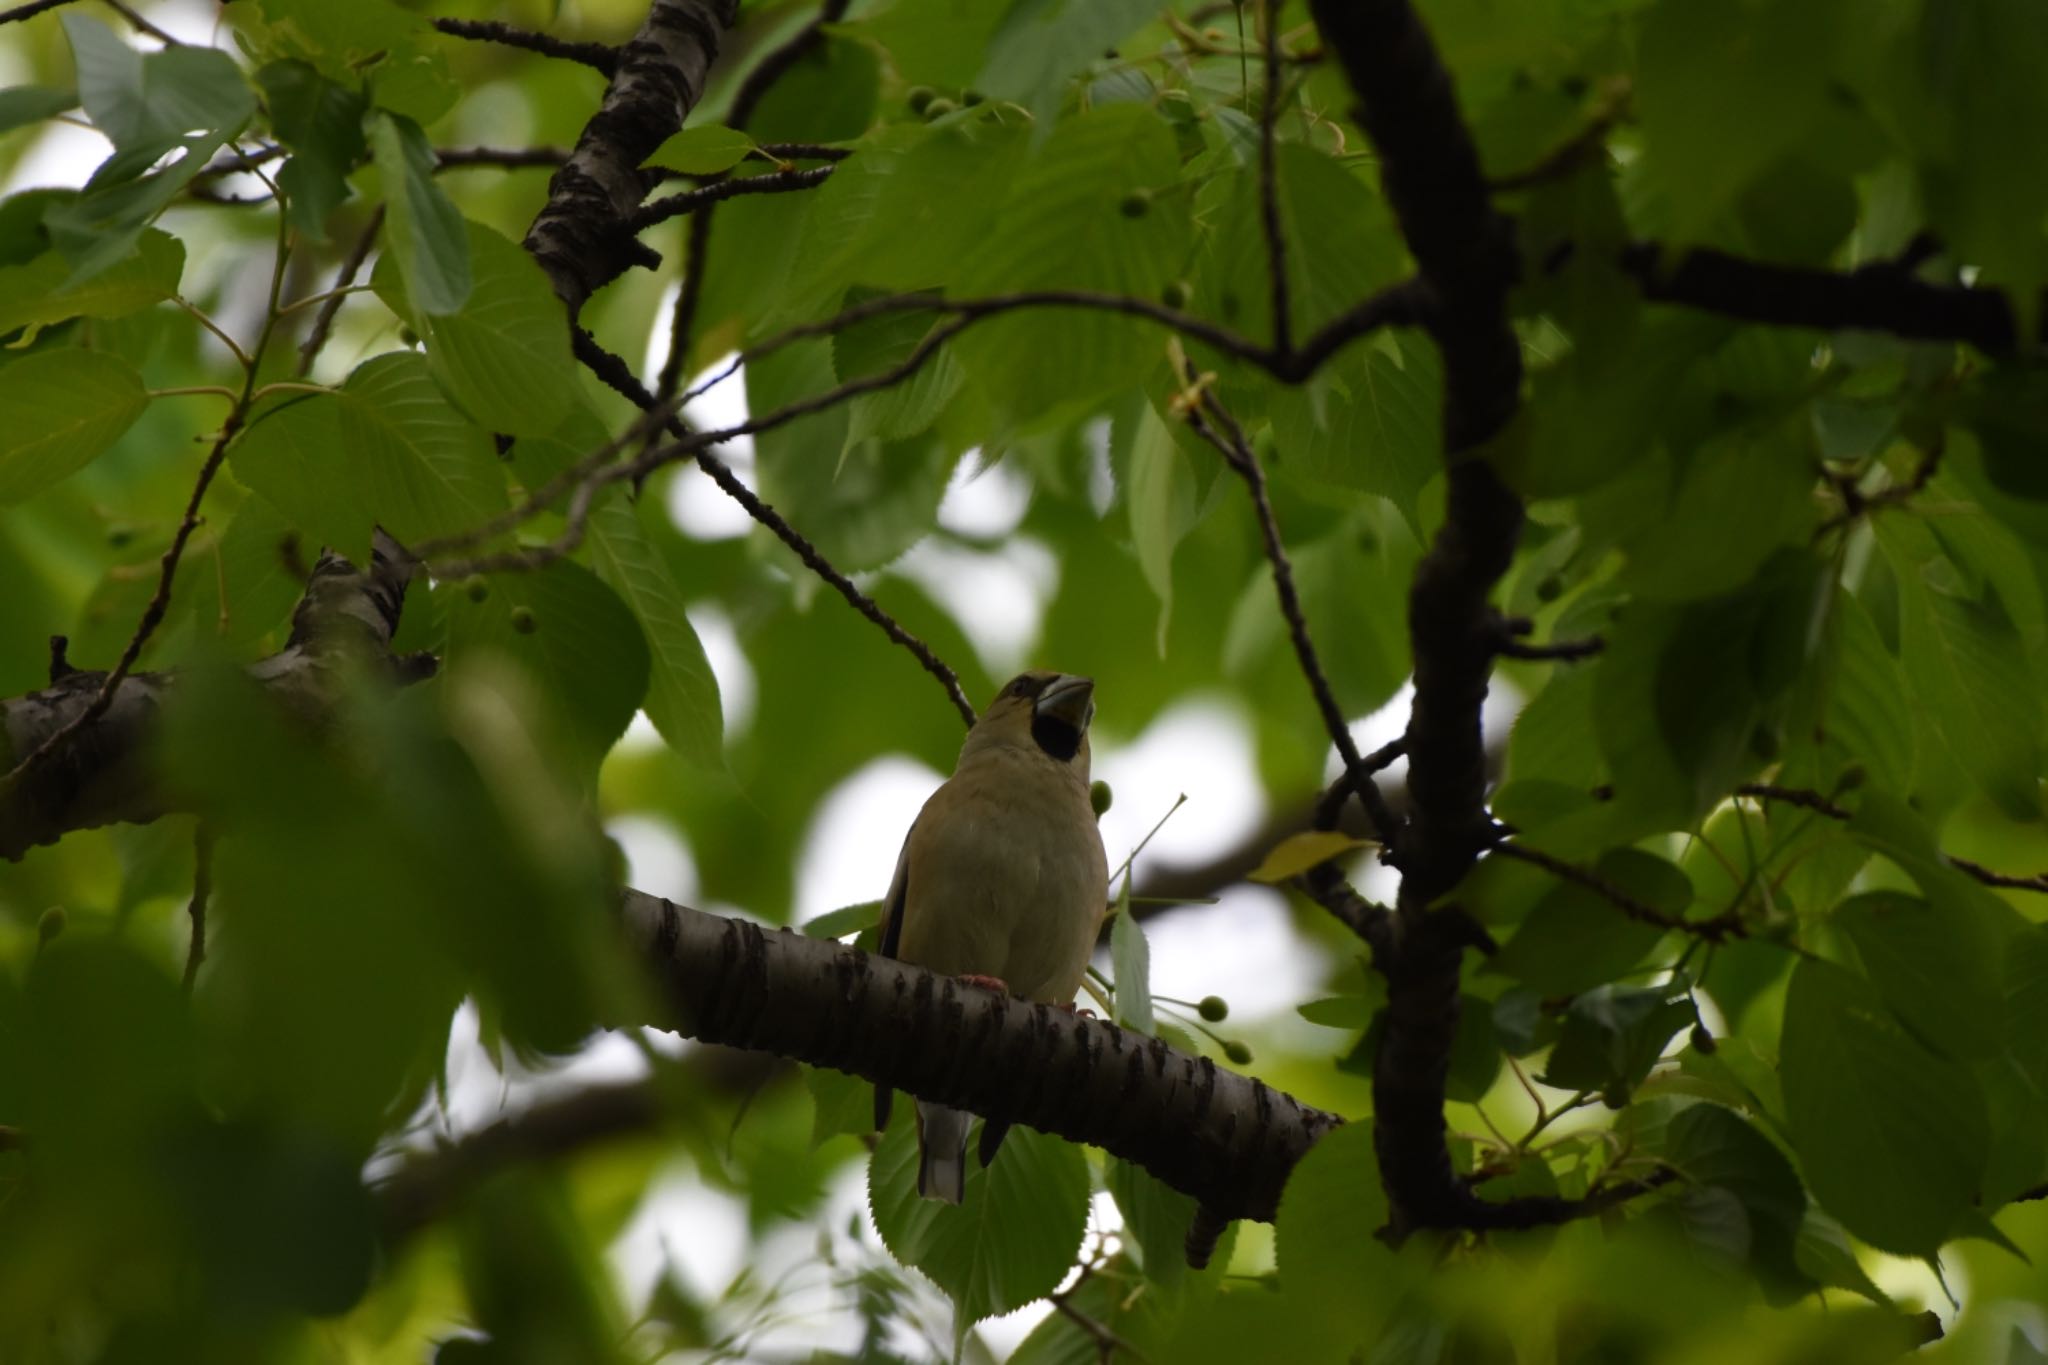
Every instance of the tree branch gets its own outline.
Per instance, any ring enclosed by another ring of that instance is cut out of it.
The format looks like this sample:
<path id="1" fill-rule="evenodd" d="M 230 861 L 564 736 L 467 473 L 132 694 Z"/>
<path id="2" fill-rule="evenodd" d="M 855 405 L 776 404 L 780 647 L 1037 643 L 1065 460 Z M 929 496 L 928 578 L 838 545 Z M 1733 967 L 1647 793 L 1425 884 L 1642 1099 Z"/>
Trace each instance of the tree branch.
<path id="1" fill-rule="evenodd" d="M 167 673 L 130 674 L 113 687 L 108 704 L 49 759 L 0 792 L 0 856 L 16 861 L 31 847 L 53 843 L 65 833 L 121 822 L 146 823 L 184 807 L 158 784 L 145 756 L 174 679 Z M 321 555 L 296 610 L 288 643 L 282 651 L 249 667 L 249 674 L 292 710 L 307 714 L 325 713 L 342 692 L 343 660 L 360 656 L 388 659 L 414 560 L 380 531 L 368 573 L 332 552 Z M 57 659 L 48 688 L 0 702 L 0 729 L 12 754 L 32 751 L 80 720 L 110 674 L 71 668 Z M 401 678 L 415 679 L 433 670 L 431 658 L 394 661 Z"/>
<path id="2" fill-rule="evenodd" d="M 807 169 L 771 172 L 757 176 L 721 179 L 692 189 L 648 202 L 629 215 L 626 224 L 629 230 L 638 231 L 720 201 L 742 195 L 784 193 L 811 188 L 821 183 L 831 175 L 835 167 L 828 165 Z"/>
<path id="3" fill-rule="evenodd" d="M 1753 322 L 1831 330 L 1868 330 L 1909 339 L 1968 343 L 1992 357 L 2009 356 L 2016 350 L 2017 330 L 2010 301 L 2001 290 L 1964 285 L 1938 285 L 1919 281 L 1902 262 L 1874 262 L 1846 272 L 1754 262 L 1711 248 L 1676 249 L 1654 242 L 1638 242 L 1624 249 L 1620 265 L 1638 284 L 1646 298 Z"/>
<path id="4" fill-rule="evenodd" d="M 1416 570 L 1408 603 L 1415 695 L 1405 739 L 1412 812 L 1400 852 L 1403 880 L 1390 935 L 1374 946 L 1374 963 L 1388 981 L 1389 1003 L 1373 1073 L 1375 1145 L 1397 1236 L 1419 1226 L 1469 1226 L 1482 1202 L 1454 1175 L 1442 1107 L 1458 1014 L 1463 950 L 1484 943 L 1483 930 L 1454 908 L 1430 910 L 1496 837 L 1485 804 L 1485 750 L 1480 717 L 1498 638 L 1489 594 L 1512 560 L 1522 521 L 1522 506 L 1485 461 L 1481 448 L 1511 419 L 1520 397 L 1520 346 L 1507 320 L 1506 299 L 1517 269 L 1509 226 L 1492 208 L 1476 149 L 1457 107 L 1450 77 L 1408 0 L 1311 0 L 1311 11 L 1358 98 L 1356 117 L 1379 153 L 1383 187 L 1434 302 L 1427 321 L 1444 360 L 1444 449 L 1449 467 L 1445 522 Z"/>
<path id="5" fill-rule="evenodd" d="M 700 96 L 724 31 L 733 21 L 738 0 L 653 0 L 646 22 L 620 51 L 618 65 L 597 111 L 586 124 L 571 157 L 551 179 L 548 199 L 527 234 L 524 244 L 546 272 L 573 319 L 591 294 L 634 264 L 646 264 L 652 254 L 620 226 L 638 206 L 653 181 L 640 167 L 664 139 L 675 133 Z"/>
<path id="6" fill-rule="evenodd" d="M 434 28 L 445 34 L 475 41 L 495 43 L 589 66 L 610 77 L 616 71 L 620 57 L 619 50 L 603 43 L 570 41 L 496 21 L 478 21 L 449 18 L 437 18 L 431 21 Z"/>

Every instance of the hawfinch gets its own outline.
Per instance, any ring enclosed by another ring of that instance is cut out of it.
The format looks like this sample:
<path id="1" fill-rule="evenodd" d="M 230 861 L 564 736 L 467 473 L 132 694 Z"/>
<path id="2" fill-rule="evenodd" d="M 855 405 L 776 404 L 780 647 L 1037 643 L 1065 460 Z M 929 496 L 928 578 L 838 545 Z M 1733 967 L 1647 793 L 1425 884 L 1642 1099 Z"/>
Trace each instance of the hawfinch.
<path id="1" fill-rule="evenodd" d="M 926 802 L 907 835 L 888 894 L 882 954 L 1035 1001 L 1069 1006 L 1080 986 L 1107 906 L 1107 863 L 1090 800 L 1088 727 L 1094 711 L 1090 678 L 1035 670 L 1009 681 L 969 732 L 952 775 Z M 919 1194 L 953 1203 L 961 1202 L 965 1178 L 965 1145 L 971 1114 L 918 1101 Z M 1007 1127 L 991 1121 L 985 1125 L 979 1153 L 986 1166 Z M 886 1128 L 891 1092 L 877 1088 L 876 1126 Z"/>

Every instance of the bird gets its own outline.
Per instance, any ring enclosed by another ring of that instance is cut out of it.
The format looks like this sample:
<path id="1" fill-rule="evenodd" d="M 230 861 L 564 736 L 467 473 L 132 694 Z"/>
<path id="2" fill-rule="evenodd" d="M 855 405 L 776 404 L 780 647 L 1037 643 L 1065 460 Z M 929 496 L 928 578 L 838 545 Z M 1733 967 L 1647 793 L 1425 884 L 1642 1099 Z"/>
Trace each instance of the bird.
<path id="1" fill-rule="evenodd" d="M 951 777 L 927 800 L 905 838 L 886 901 L 881 954 L 1023 998 L 1072 1007 L 1107 909 L 1107 860 L 1090 797 L 1089 727 L 1094 714 L 1094 682 L 1087 677 L 1038 669 L 1008 681 L 969 731 Z M 963 1199 L 969 1113 L 921 1100 L 917 1104 L 919 1194 L 956 1205 Z M 978 1155 L 987 1166 L 1009 1126 L 992 1120 L 985 1124 Z M 876 1088 L 876 1127 L 886 1130 L 892 1093 L 886 1086 Z"/>

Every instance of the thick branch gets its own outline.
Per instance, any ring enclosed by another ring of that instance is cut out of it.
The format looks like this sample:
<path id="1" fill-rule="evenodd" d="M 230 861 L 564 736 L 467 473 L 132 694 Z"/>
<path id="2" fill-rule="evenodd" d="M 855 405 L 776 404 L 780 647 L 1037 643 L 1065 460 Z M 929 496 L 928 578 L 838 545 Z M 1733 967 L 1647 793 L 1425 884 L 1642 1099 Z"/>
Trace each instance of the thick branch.
<path id="1" fill-rule="evenodd" d="M 1134 1162 L 1224 1217 L 1272 1220 L 1288 1173 L 1309 1148 L 1342 1120 L 1249 1078 L 1106 1022 L 967 984 L 827 941 L 698 912 L 630 891 L 625 902 L 626 932 L 664 977 L 674 1017 L 660 1022 L 690 1037 L 768 1051 L 848 1073 L 929 1099 L 1101 1147 Z"/>
<path id="2" fill-rule="evenodd" d="M 591 294 L 634 264 L 645 263 L 651 254 L 620 227 L 650 189 L 651 177 L 639 168 L 665 139 L 675 133 L 700 96 L 724 29 L 733 21 L 737 0 L 653 0 L 646 22 L 620 51 L 618 66 L 597 112 L 587 123 L 568 162 L 551 179 L 548 200 L 528 232 L 525 242 L 574 316 Z"/>
<path id="3" fill-rule="evenodd" d="M 146 762 L 148 745 L 176 675 L 144 672 L 121 679 L 104 710 L 9 787 L 0 788 L 0 856 L 16 860 L 31 847 L 52 843 L 68 832 L 120 822 L 145 823 L 178 809 L 174 795 L 161 789 Z M 296 712 L 319 715 L 337 699 L 351 658 L 387 656 L 414 561 L 380 531 L 370 571 L 365 574 L 331 551 L 320 558 L 296 611 L 289 640 L 283 651 L 251 666 L 250 675 Z M 57 664 L 49 687 L 0 702 L 0 724 L 10 754 L 30 753 L 87 712 L 108 674 Z M 414 677 L 432 662 L 406 663 Z"/>
<path id="4" fill-rule="evenodd" d="M 1754 322 L 1830 330 L 1869 330 L 1917 340 L 1965 342 L 1994 357 L 2013 354 L 2017 332 L 2009 299 L 1998 289 L 1925 283 L 1897 262 L 1872 263 L 1847 272 L 1755 262 L 1705 247 L 1679 251 L 1651 241 L 1626 247 L 1620 262 L 1648 298 Z"/>
<path id="5" fill-rule="evenodd" d="M 1472 1226 L 1480 1201 L 1458 1180 L 1450 1159 L 1443 1114 L 1451 1048 L 1456 1032 L 1463 950 L 1485 944 L 1484 931 L 1455 909 L 1429 910 L 1495 838 L 1485 802 L 1486 764 L 1481 715 L 1498 636 L 1489 594 L 1512 560 L 1522 521 L 1522 506 L 1485 461 L 1481 449 L 1510 420 L 1520 396 L 1520 350 L 1505 308 L 1516 267 L 1509 226 L 1492 208 L 1476 148 L 1460 115 L 1448 73 L 1408 0 L 1312 0 L 1311 10 L 1358 98 L 1357 116 L 1380 156 L 1383 187 L 1436 306 L 1428 321 L 1443 358 L 1445 454 L 1449 463 L 1446 520 L 1415 574 L 1408 603 L 1415 697 L 1405 738 L 1413 812 L 1396 852 L 1404 879 L 1390 931 L 1373 944 L 1375 965 L 1388 979 L 1389 1003 L 1373 1076 L 1376 1150 L 1397 1234 L 1421 1226 Z"/>

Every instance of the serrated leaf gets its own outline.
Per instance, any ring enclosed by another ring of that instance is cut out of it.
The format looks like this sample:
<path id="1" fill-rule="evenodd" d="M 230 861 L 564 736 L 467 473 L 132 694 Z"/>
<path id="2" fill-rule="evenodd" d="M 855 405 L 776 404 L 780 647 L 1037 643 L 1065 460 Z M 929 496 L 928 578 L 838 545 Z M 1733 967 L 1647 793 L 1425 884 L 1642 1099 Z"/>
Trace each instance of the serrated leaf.
<path id="1" fill-rule="evenodd" d="M 1809 1203 L 1802 1216 L 1795 1242 L 1795 1261 L 1800 1271 L 1823 1285 L 1845 1289 L 1858 1294 L 1881 1306 L 1890 1307 L 1891 1301 L 1863 1269 L 1847 1230 L 1830 1214 Z"/>
<path id="2" fill-rule="evenodd" d="M 1748 1215 L 1750 1237 L 1746 1254 L 1761 1272 L 1788 1289 L 1801 1281 L 1796 1259 L 1796 1242 L 1807 1207 L 1806 1193 L 1790 1162 L 1774 1144 L 1733 1111 L 1710 1102 L 1689 1106 L 1673 1117 L 1664 1137 L 1665 1158 L 1695 1185 L 1724 1189 L 1738 1199 Z"/>
<path id="3" fill-rule="evenodd" d="M 346 179 L 366 147 L 362 124 L 367 105 L 359 93 L 324 77 L 310 63 L 288 60 L 268 64 L 256 74 L 277 136 L 293 153 L 277 175 L 294 222 L 311 237 L 325 239 L 327 217 L 352 193 Z"/>
<path id="4" fill-rule="evenodd" d="M 1796 966 L 1787 998 L 1781 1056 L 1785 1103 L 1794 1142 L 1811 1191 L 1851 1232 L 1881 1249 L 1904 1255 L 1931 1255 L 1956 1231 L 1959 1218 L 1973 1203 L 1991 1142 L 1983 1092 L 1966 1068 L 1933 1055 L 1892 1020 L 1872 986 L 1836 966 L 1809 957 Z"/>
<path id="5" fill-rule="evenodd" d="M 80 99 L 93 122 L 123 152 L 173 141 L 198 130 L 217 131 L 236 127 L 254 111 L 254 97 L 236 64 L 226 53 L 204 46 L 172 46 L 146 55 L 137 51 L 99 22 L 72 11 L 61 16 L 76 59 Z"/>
<path id="6" fill-rule="evenodd" d="M 1832 920 L 1856 948 L 1864 970 L 1895 1015 L 1927 1045 L 1954 1058 L 1980 1058 L 1999 1051 L 2006 1036 L 1995 947 L 1987 927 L 1967 915 L 1943 914 L 1925 899 L 1894 891 L 1874 891 L 1852 897 L 1839 905 Z"/>
<path id="7" fill-rule="evenodd" d="M 1271 885 L 1288 880 L 1349 851 L 1367 846 L 1368 841 L 1337 831 L 1309 830 L 1290 835 L 1268 851 L 1257 868 L 1246 875 L 1248 880 Z"/>
<path id="8" fill-rule="evenodd" d="M 647 159 L 644 164 L 689 175 L 711 175 L 728 170 L 744 159 L 755 146 L 753 139 L 743 132 L 721 125 L 712 124 L 685 128 L 667 138 Z"/>
<path id="9" fill-rule="evenodd" d="M 0 335 L 21 327 L 37 328 L 75 317 L 116 318 L 176 296 L 185 260 L 184 244 L 165 232 L 145 229 L 132 255 L 80 283 L 71 283 L 72 265 L 57 251 L 46 252 L 20 265 L 0 267 Z"/>
<path id="10" fill-rule="evenodd" d="M 1006 1312 L 1053 1291 L 1075 1261 L 1086 1229 L 1090 1186 L 1087 1163 L 1077 1147 L 1022 1126 L 1010 1131 L 996 1159 L 985 1169 L 970 1159 L 962 1205 L 922 1199 L 916 1193 L 917 1148 L 911 1121 L 905 1115 L 884 1134 L 868 1166 L 869 1208 L 885 1244 L 899 1260 L 922 1271 L 951 1297 L 964 1324 Z"/>
<path id="11" fill-rule="evenodd" d="M 468 300 L 473 282 L 467 227 L 456 207 L 434 181 L 436 157 L 419 125 L 409 118 L 381 110 L 372 121 L 371 144 L 385 184 L 389 212 L 384 227 L 413 307 L 430 317 L 454 314 Z"/>
<path id="12" fill-rule="evenodd" d="M 1561 883 L 1546 894 L 1504 947 L 1488 961 L 1485 971 L 1513 978 L 1546 996 L 1570 996 L 1621 976 L 1643 959 L 1666 932 L 1661 926 L 1628 918 L 1603 895 L 1576 883 Z M 1656 910 L 1671 916 L 1683 916 L 1693 900 L 1693 888 L 1683 871 L 1665 859 L 1634 848 L 1618 848 L 1603 854 L 1594 869 L 1598 876 Z"/>
<path id="13" fill-rule="evenodd" d="M 873 1129 L 874 1086 L 866 1080 L 827 1068 L 804 1066 L 802 1071 L 813 1102 L 813 1119 L 810 1144 L 814 1149 L 830 1138 L 844 1133 L 863 1134 Z"/>
<path id="14" fill-rule="evenodd" d="M 1197 514 L 1193 475 L 1185 468 L 1189 458 L 1178 446 L 1149 402 L 1141 410 L 1130 454 L 1128 502 L 1132 540 L 1142 574 L 1160 603 L 1156 648 L 1162 656 L 1173 603 L 1172 558 L 1179 541 L 1193 527 Z"/>
<path id="15" fill-rule="evenodd" d="M 1371 1233 L 1387 1220 L 1388 1208 L 1368 1123 L 1347 1124 L 1323 1136 L 1294 1167 L 1283 1191 L 1275 1225 L 1275 1250 L 1282 1291 L 1305 1302 L 1327 1302 L 1340 1317 L 1345 1334 L 1359 1347 L 1377 1339 L 1412 1275 L 1410 1263 L 1399 1258 Z"/>
<path id="16" fill-rule="evenodd" d="M 127 362 L 108 354 L 75 348 L 61 348 L 35 352 L 0 368 L 0 503 L 21 502 L 91 463 L 129 429 L 149 400 L 140 375 Z"/>
<path id="17" fill-rule="evenodd" d="M 1686 996 L 1671 997 L 1670 988 L 1626 989 L 1603 984 L 1572 1001 L 1558 1043 L 1551 1053 L 1544 1072 L 1544 1083 L 1567 1089 L 1606 1090 L 1618 1086 L 1626 1092 L 1640 1083 L 1680 1029 L 1697 1022 L 1696 1009 Z"/>
<path id="18" fill-rule="evenodd" d="M 509 657 L 531 671 L 538 691 L 583 759 L 594 765 L 618 738 L 646 696 L 650 672 L 649 651 L 635 617 L 612 589 L 584 567 L 563 559 L 540 569 L 499 574 L 491 580 L 491 590 L 480 604 L 458 593 L 448 607 L 448 665 L 455 668 L 470 658 L 490 654 Z"/>
<path id="19" fill-rule="evenodd" d="M 1144 22 L 1155 10 L 1148 0 L 1012 0 L 987 42 L 986 60 L 972 87 L 990 96 L 1023 104 L 1042 118 L 1056 110 L 1064 81 Z"/>
<path id="20" fill-rule="evenodd" d="M 504 479 L 487 436 L 448 403 L 419 354 L 401 352 L 375 357 L 356 369 L 337 392 L 287 400 L 258 417 L 229 451 L 238 478 L 269 501 L 317 541 L 359 558 L 366 551 L 372 526 L 381 524 L 404 544 L 470 528 L 506 506 Z"/>

